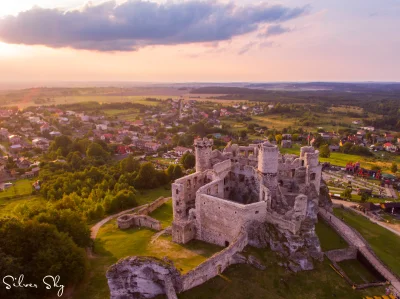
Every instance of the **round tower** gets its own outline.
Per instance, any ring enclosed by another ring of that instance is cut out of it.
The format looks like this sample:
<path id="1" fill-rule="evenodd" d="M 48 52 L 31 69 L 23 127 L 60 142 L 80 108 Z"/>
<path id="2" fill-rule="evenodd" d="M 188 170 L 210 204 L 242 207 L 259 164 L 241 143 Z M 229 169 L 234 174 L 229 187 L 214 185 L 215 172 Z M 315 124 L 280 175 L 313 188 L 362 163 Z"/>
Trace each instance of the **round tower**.
<path id="1" fill-rule="evenodd" d="M 278 164 L 279 150 L 277 146 L 270 143 L 270 142 L 266 141 L 258 146 L 259 149 L 258 154 L 258 170 L 263 174 L 276 174 L 278 170 Z"/>
<path id="2" fill-rule="evenodd" d="M 212 139 L 205 138 L 201 139 L 202 138 L 196 138 L 194 142 L 195 151 L 196 165 L 196 172 L 202 172 L 206 170 L 211 168 L 211 163 L 210 161 L 213 143 Z"/>

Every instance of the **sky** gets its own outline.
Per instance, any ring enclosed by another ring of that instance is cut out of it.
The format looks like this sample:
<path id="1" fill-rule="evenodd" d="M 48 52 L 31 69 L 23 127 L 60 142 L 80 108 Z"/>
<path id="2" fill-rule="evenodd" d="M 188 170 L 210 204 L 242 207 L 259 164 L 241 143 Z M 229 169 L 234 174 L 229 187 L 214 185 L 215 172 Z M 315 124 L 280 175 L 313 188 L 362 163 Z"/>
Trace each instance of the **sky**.
<path id="1" fill-rule="evenodd" d="M 304 81 L 400 81 L 400 0 L 277 0 L 271 1 L 253 0 L 113 0 L 84 2 L 80 0 L 20 0 L 16 1 L 0 1 L 0 82 L 40 81 L 116 81 L 155 82 L 255 82 Z"/>

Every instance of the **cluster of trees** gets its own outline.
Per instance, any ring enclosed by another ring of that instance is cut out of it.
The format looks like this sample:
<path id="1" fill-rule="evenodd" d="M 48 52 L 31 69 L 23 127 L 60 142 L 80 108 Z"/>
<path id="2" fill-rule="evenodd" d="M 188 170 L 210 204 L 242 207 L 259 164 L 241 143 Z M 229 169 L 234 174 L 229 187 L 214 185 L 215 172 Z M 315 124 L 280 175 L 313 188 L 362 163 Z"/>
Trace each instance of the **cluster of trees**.
<path id="1" fill-rule="evenodd" d="M 58 163 L 50 162 L 42 164 L 39 180 L 41 181 L 41 188 L 40 193 L 47 199 L 51 201 L 59 201 L 61 205 L 65 205 L 79 212 L 84 218 L 92 220 L 101 218 L 105 215 L 132 207 L 137 206 L 135 195 L 137 189 L 152 189 L 166 184 L 184 175 L 180 165 L 171 165 L 167 171 L 157 170 L 152 163 L 148 162 L 141 164 L 131 156 L 130 156 L 113 165 L 108 164 L 97 167 L 88 165 L 81 170 L 74 170 L 77 168 L 72 164 L 80 162 L 73 159 L 67 159 L 66 163 Z M 193 167 L 193 156 L 186 155 L 184 158 L 185 165 L 189 168 Z"/>
<path id="2" fill-rule="evenodd" d="M 7 289 L 5 284 L 0 290 L 0 298 L 43 298 L 51 295 L 55 296 L 59 289 L 53 288 L 47 291 L 46 286 L 43 282 L 43 278 L 48 275 L 56 276 L 60 276 L 59 285 L 67 286 L 79 282 L 84 276 L 87 266 L 87 262 L 84 249 L 77 245 L 69 235 L 70 234 L 58 230 L 56 226 L 45 222 L 40 222 L 36 220 L 29 220 L 25 221 L 15 218 L 0 218 L 0 275 L 2 279 L 7 276 L 5 280 L 12 288 Z M 31 287 L 12 287 L 12 283 L 18 284 L 18 280 L 23 273 L 23 283 L 29 283 L 37 285 L 37 288 Z M 72 223 L 71 219 L 68 223 Z"/>
<path id="3" fill-rule="evenodd" d="M 340 150 L 342 153 L 359 155 L 364 156 L 373 156 L 373 153 L 367 148 L 363 146 L 355 145 L 349 142 L 346 142 L 341 148 L 340 146 Z"/>

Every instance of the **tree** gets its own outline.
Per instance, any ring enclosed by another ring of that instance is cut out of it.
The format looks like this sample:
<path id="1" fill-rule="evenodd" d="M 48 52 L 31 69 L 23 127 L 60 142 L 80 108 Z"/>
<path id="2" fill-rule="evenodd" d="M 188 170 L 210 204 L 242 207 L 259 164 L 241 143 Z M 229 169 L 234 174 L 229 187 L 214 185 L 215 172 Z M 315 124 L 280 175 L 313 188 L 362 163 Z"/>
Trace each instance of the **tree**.
<path id="1" fill-rule="evenodd" d="M 97 158 L 107 158 L 109 155 L 109 153 L 103 149 L 103 148 L 100 144 L 96 143 L 91 143 L 88 147 L 86 154 L 88 157 Z"/>
<path id="2" fill-rule="evenodd" d="M 240 137 L 243 139 L 247 137 L 247 130 L 241 130 L 240 133 Z"/>
<path id="3" fill-rule="evenodd" d="M 137 177 L 136 178 L 135 182 L 138 188 L 150 189 L 158 187 L 157 174 L 157 172 L 152 163 L 148 162 L 147 163 L 143 163 L 140 167 L 140 169 Z"/>
<path id="4" fill-rule="evenodd" d="M 351 191 L 352 193 L 352 189 L 347 187 L 342 193 L 341 196 L 346 199 L 351 200 L 352 196 Z"/>
<path id="5" fill-rule="evenodd" d="M 175 165 L 174 169 L 173 174 L 174 179 L 177 179 L 182 177 L 183 175 L 183 173 L 181 167 L 179 165 Z"/>
<path id="6" fill-rule="evenodd" d="M 368 201 L 369 197 L 369 194 L 366 192 L 362 192 L 361 197 L 361 202 L 365 202 Z"/>
<path id="7" fill-rule="evenodd" d="M 46 290 L 42 281 L 45 276 L 50 275 L 55 276 L 60 274 L 60 280 L 59 285 L 68 285 L 80 281 L 84 276 L 87 264 L 86 257 L 84 249 L 77 246 L 67 234 L 59 232 L 54 225 L 30 220 L 23 222 L 15 218 L 2 218 L 0 221 L 0 246 L 0 274 L 11 275 L 15 273 L 17 278 L 20 274 L 24 274 L 24 281 L 37 285 L 39 288 L 13 288 L 7 291 L 4 287 L 0 288 L 0 298 L 43 298 L 49 296 L 54 296 L 58 289 Z"/>
<path id="8" fill-rule="evenodd" d="M 277 134 L 276 136 L 275 134 L 275 139 L 277 143 L 277 144 L 281 144 L 283 138 L 281 134 Z"/>
<path id="9" fill-rule="evenodd" d="M 132 141 L 132 140 L 129 136 L 125 136 L 123 139 L 123 144 L 127 145 L 131 143 Z"/>
<path id="10" fill-rule="evenodd" d="M 392 173 L 396 173 L 398 171 L 398 167 L 396 163 L 394 161 L 391 165 L 391 168 L 390 169 Z"/>
<path id="11" fill-rule="evenodd" d="M 78 246 L 83 247 L 87 247 L 90 243 L 90 232 L 86 224 L 78 212 L 72 211 L 68 209 L 62 210 L 51 209 L 40 214 L 34 218 L 40 223 L 46 223 L 55 225 L 60 232 L 64 232 L 68 234 Z"/>
<path id="12" fill-rule="evenodd" d="M 330 150 L 328 145 L 323 145 L 319 148 L 320 156 L 320 157 L 327 158 L 331 157 L 330 156 Z"/>
<path id="13" fill-rule="evenodd" d="M 166 175 L 168 176 L 169 181 L 171 181 L 175 178 L 173 178 L 173 174 L 175 166 L 172 164 L 170 164 L 166 171 Z"/>
<path id="14" fill-rule="evenodd" d="M 187 152 L 181 157 L 180 161 L 184 167 L 185 169 L 189 169 L 194 167 L 195 165 L 195 156 L 189 152 Z"/>

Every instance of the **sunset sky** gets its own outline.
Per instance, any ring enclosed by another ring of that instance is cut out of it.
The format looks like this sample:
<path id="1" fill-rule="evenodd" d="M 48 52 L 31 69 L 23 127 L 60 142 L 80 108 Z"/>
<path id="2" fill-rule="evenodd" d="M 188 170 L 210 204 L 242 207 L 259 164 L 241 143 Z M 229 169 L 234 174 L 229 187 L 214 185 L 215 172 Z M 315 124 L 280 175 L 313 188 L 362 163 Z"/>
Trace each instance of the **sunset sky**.
<path id="1" fill-rule="evenodd" d="M 200 82 L 255 81 L 259 82 L 280 81 L 400 81 L 400 0 L 288 0 L 266 1 L 250 0 L 216 1 L 190 0 L 186 1 L 134 0 L 121 1 L 41 0 L 19 0 L 15 1 L 0 1 L 0 82 L 27 81 L 103 81 Z"/>

